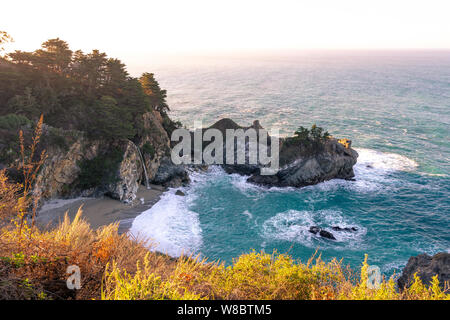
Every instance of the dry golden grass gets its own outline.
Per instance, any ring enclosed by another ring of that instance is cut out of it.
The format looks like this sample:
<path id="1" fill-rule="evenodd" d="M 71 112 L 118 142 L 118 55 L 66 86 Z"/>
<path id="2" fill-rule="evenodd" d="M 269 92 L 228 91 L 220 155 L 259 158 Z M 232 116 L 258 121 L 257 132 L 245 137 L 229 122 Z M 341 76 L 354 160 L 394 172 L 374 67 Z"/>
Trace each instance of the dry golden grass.
<path id="1" fill-rule="evenodd" d="M 5 222 L 9 221 L 16 216 L 19 211 L 20 213 L 20 208 L 18 208 L 18 199 L 22 188 L 20 184 L 14 183 L 9 182 L 6 174 L 5 170 L 0 170 L 0 222 Z"/>
<path id="2" fill-rule="evenodd" d="M 113 262 L 122 270 L 132 273 L 136 273 L 138 261 L 143 261 L 148 252 L 148 247 L 146 243 L 133 240 L 125 235 L 118 235 L 118 224 L 113 224 L 93 231 L 85 220 L 81 218 L 82 212 L 81 207 L 72 223 L 67 215 L 55 230 L 41 232 L 35 228 L 28 228 L 19 235 L 19 230 L 16 226 L 5 227 L 0 230 L 0 256 L 4 267 L 9 267 L 1 275 L 13 278 L 28 279 L 31 285 L 42 289 L 47 296 L 56 299 L 66 298 L 85 299 L 99 298 L 102 280 L 106 265 Z M 67 269 L 69 265 L 76 265 L 80 267 L 82 276 L 82 289 L 75 291 L 66 289 Z M 174 264 L 173 259 L 159 254 L 153 254 L 148 257 L 152 269 L 162 274 L 169 272 Z"/>
<path id="3" fill-rule="evenodd" d="M 430 286 L 424 286 L 417 276 L 411 287 L 401 292 L 397 289 L 393 279 L 383 280 L 379 287 L 375 289 L 369 287 L 367 283 L 368 278 L 367 271 L 368 265 L 365 259 L 362 265 L 360 278 L 355 281 L 336 259 L 326 264 L 319 258 L 310 260 L 305 264 L 294 260 L 288 255 L 273 253 L 273 254 L 251 252 L 253 253 L 242 255 L 227 267 L 190 258 L 179 258 L 170 277 L 161 277 L 148 263 L 146 259 L 139 265 L 136 274 L 131 274 L 121 269 L 115 264 L 107 268 L 105 275 L 105 286 L 102 290 L 102 299 L 122 300 L 147 299 L 209 299 L 272 300 L 276 299 L 293 300 L 425 300 L 433 299 L 440 300 L 450 300 L 449 294 L 440 289 L 439 282 L 436 276 Z"/>

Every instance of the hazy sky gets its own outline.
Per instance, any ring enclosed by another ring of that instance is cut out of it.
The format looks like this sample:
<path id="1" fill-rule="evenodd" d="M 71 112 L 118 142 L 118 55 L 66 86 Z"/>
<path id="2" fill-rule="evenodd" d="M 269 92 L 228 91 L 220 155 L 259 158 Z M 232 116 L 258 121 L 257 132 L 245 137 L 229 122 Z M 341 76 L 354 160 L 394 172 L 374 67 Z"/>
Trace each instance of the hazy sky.
<path id="1" fill-rule="evenodd" d="M 151 1 L 99 1 L 95 0 L 61 1 L 36 0 L 30 1 L 4 0 L 0 5 L 0 29 L 9 32 L 16 41 L 6 49 L 34 50 L 48 38 L 59 37 L 69 42 L 72 49 L 82 49 L 86 51 L 97 48 L 126 61 L 160 53 L 202 53 L 232 51 L 249 51 L 299 49 L 327 49 L 450 48 L 450 0 L 300 0 L 292 1 L 278 0 L 266 1 L 226 0 L 222 1 L 208 0 L 198 1 L 194 0 L 176 1 L 169 0 Z"/>

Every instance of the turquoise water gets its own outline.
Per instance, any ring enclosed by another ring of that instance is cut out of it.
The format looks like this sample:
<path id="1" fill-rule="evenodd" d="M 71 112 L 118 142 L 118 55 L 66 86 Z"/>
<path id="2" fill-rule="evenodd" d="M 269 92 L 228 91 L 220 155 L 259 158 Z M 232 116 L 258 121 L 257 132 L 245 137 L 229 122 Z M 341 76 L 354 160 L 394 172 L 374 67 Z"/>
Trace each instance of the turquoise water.
<path id="1" fill-rule="evenodd" d="M 243 126 L 258 118 L 265 128 L 278 127 L 282 134 L 290 134 L 300 125 L 309 126 L 313 123 L 326 128 L 332 135 L 351 139 L 360 156 L 355 167 L 356 182 L 335 180 L 300 189 L 264 189 L 245 182 L 246 177 L 225 174 L 220 168 L 212 168 L 206 173 L 191 173 L 192 185 L 184 189 L 186 197 L 174 196 L 174 189 L 165 194 L 159 203 L 135 219 L 132 231 L 154 238 L 158 249 L 175 256 L 183 252 L 194 252 L 210 259 L 230 261 L 241 253 L 257 250 L 286 252 L 305 261 L 318 249 L 324 259 L 341 258 L 353 267 L 359 266 L 365 253 L 369 253 L 369 262 L 379 266 L 384 274 L 398 273 L 410 256 L 425 252 L 430 254 L 450 250 L 450 166 L 450 52 L 397 52 L 357 53 L 310 53 L 224 59 L 202 59 L 188 65 L 184 63 L 161 66 L 155 72 L 161 86 L 168 90 L 168 101 L 172 109 L 171 116 L 189 126 L 196 120 L 203 120 L 206 126 L 220 118 L 228 116 Z M 337 242 L 318 238 L 308 232 L 310 225 L 318 225 L 324 228 L 354 226 L 359 230 L 354 233 L 334 232 Z"/>

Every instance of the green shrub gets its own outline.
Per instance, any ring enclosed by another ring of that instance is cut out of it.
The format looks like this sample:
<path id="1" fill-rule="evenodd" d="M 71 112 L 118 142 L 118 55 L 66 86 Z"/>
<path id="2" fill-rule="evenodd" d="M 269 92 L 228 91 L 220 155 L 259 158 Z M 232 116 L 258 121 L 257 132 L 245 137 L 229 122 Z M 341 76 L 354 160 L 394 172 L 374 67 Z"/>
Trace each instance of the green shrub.
<path id="1" fill-rule="evenodd" d="M 397 290 L 392 276 L 389 280 L 383 279 L 378 288 L 369 288 L 368 283 L 368 272 L 367 255 L 362 265 L 359 279 L 354 279 L 351 270 L 342 267 L 341 263 L 335 259 L 327 264 L 319 258 L 311 258 L 306 264 L 295 260 L 287 254 L 252 252 L 248 254 L 243 254 L 233 260 L 233 264 L 227 267 L 222 264 L 208 263 L 204 260 L 181 257 L 177 260 L 176 265 L 170 276 L 163 277 L 159 274 L 149 265 L 148 256 L 144 259 L 143 266 L 139 263 L 136 274 L 132 275 L 119 268 L 114 264 L 106 267 L 105 276 L 105 285 L 102 289 L 102 299 L 193 299 L 247 299 L 256 300 L 279 299 L 360 300 L 390 300 L 405 299 L 410 300 L 449 299 L 450 295 L 440 289 L 437 277 L 433 278 L 431 286 L 425 286 L 417 276 L 414 285 L 402 292 Z"/>
<path id="2" fill-rule="evenodd" d="M 31 121 L 27 118 L 25 116 L 13 114 L 6 114 L 8 115 L 0 116 L 0 129 L 9 130 L 17 130 L 23 126 L 32 124 L 31 123 Z"/>
<path id="3" fill-rule="evenodd" d="M 299 127 L 297 131 L 295 131 L 294 135 L 294 139 L 295 139 L 307 142 L 312 142 L 319 143 L 324 142 L 330 137 L 329 133 L 322 128 L 321 127 L 317 127 L 316 124 L 313 124 L 310 130 L 302 126 Z"/>
<path id="4" fill-rule="evenodd" d="M 331 137 L 329 133 L 322 128 L 317 126 L 313 124 L 310 130 L 302 126 L 299 127 L 295 132 L 293 137 L 286 138 L 284 143 L 285 147 L 298 146 L 303 147 L 304 151 L 308 153 L 313 153 L 321 150 L 325 142 Z"/>

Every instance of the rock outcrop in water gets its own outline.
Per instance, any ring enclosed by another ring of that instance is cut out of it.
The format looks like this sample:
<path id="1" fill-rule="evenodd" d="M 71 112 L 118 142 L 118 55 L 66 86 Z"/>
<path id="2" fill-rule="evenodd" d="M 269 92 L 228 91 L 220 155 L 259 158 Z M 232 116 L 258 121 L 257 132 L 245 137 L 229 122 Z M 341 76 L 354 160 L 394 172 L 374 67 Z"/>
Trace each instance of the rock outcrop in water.
<path id="1" fill-rule="evenodd" d="M 226 172 L 250 176 L 248 182 L 269 187 L 273 186 L 282 187 L 301 187 L 315 184 L 332 179 L 352 179 L 354 175 L 353 167 L 356 163 L 358 155 L 356 151 L 351 148 L 351 141 L 346 139 L 339 140 L 331 137 L 324 142 L 308 145 L 302 140 L 290 138 L 281 138 L 279 144 L 280 169 L 275 175 L 261 175 L 261 166 L 250 164 L 249 163 L 243 164 L 223 165 Z M 259 122 L 255 121 L 253 125 L 249 127 L 242 127 L 238 125 L 230 119 L 222 119 L 210 127 L 218 129 L 224 134 L 226 129 L 236 129 L 241 128 L 245 130 L 249 128 L 261 129 Z M 271 142 L 270 136 L 268 146 Z"/>
<path id="2" fill-rule="evenodd" d="M 310 233 L 317 235 L 317 234 L 324 238 L 326 238 L 332 240 L 336 240 L 335 236 L 332 233 L 320 228 L 320 227 L 315 226 L 311 226 L 309 230 Z"/>
<path id="3" fill-rule="evenodd" d="M 154 183 L 162 185 L 166 187 L 176 187 L 188 184 L 190 181 L 189 176 L 184 165 L 174 165 L 169 157 L 164 157 L 162 160 L 153 180 Z"/>
<path id="4" fill-rule="evenodd" d="M 330 139 L 324 145 L 322 149 L 312 154 L 299 154 L 297 158 L 283 167 L 274 175 L 264 175 L 256 174 L 251 176 L 247 181 L 261 185 L 285 187 L 288 186 L 297 187 L 301 187 L 309 185 L 313 185 L 321 182 L 333 179 L 352 179 L 354 175 L 353 167 L 356 163 L 358 155 L 356 151 L 350 148 L 346 148 L 335 139 Z M 284 156 L 285 149 L 281 146 L 280 153 L 280 158 Z"/>
<path id="5" fill-rule="evenodd" d="M 426 254 L 422 254 L 417 256 L 411 257 L 403 270 L 398 282 L 399 288 L 409 287 L 414 280 L 414 274 L 417 273 L 417 276 L 421 279 L 424 284 L 429 285 L 433 276 L 437 275 L 442 289 L 444 288 L 446 281 L 448 286 L 450 284 L 450 253 L 442 252 L 432 256 Z"/>

